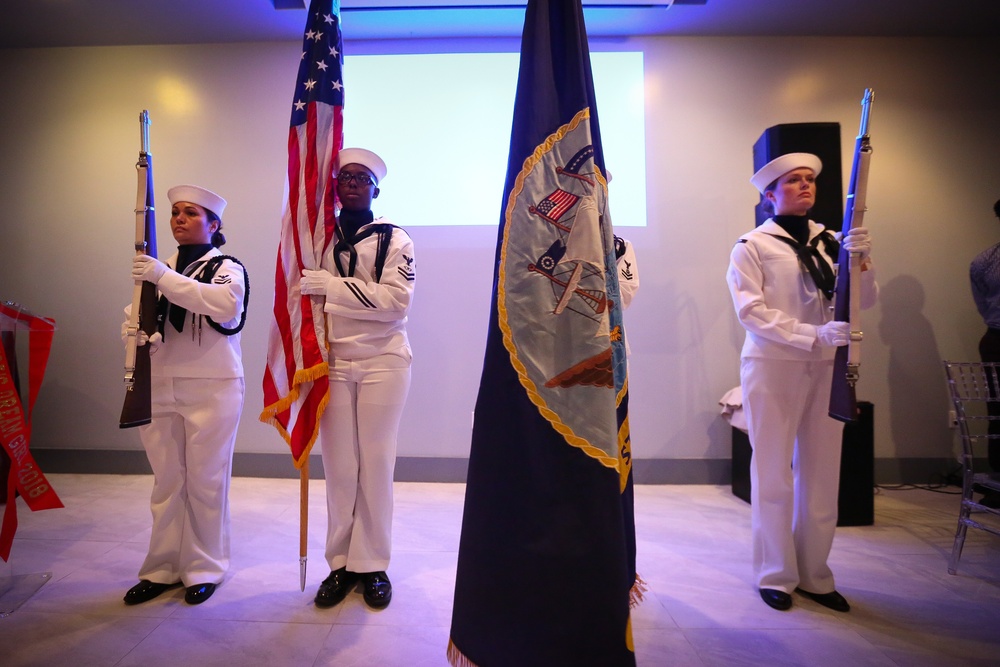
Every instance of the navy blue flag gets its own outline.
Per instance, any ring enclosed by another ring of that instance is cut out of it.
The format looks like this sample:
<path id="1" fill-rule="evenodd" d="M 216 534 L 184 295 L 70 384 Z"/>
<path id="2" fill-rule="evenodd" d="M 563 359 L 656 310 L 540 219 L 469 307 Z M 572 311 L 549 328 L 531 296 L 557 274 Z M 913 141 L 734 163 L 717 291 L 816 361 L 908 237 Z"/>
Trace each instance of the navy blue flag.
<path id="1" fill-rule="evenodd" d="M 587 39 L 580 0 L 530 0 L 527 5 L 507 173 L 498 238 L 490 323 L 473 429 L 448 658 L 454 666 L 635 665 L 629 609 L 641 590 L 636 576 L 627 374 L 620 299 L 606 179 Z"/>

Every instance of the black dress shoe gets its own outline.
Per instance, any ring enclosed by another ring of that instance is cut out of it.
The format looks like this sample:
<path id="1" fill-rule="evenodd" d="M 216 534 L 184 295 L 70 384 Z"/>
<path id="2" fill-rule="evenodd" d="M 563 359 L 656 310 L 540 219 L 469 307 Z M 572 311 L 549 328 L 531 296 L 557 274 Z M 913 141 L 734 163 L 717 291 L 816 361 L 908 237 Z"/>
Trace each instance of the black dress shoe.
<path id="1" fill-rule="evenodd" d="M 147 580 L 140 580 L 140 582 L 128 590 L 123 599 L 126 605 L 133 605 L 143 603 L 152 599 L 158 596 L 175 584 L 166 584 L 154 582 Z"/>
<path id="2" fill-rule="evenodd" d="M 850 611 L 850 606 L 847 600 L 840 594 L 836 591 L 822 594 L 813 593 L 797 587 L 796 592 L 797 592 L 813 600 L 823 606 L 839 612 L 846 612 Z"/>
<path id="3" fill-rule="evenodd" d="M 792 600 L 791 595 L 781 590 L 766 588 L 760 588 L 759 591 L 761 597 L 767 605 L 774 609 L 782 611 L 790 609 L 792 605 Z"/>
<path id="4" fill-rule="evenodd" d="M 203 583 L 187 587 L 185 595 L 185 602 L 193 605 L 200 604 L 210 598 L 214 592 L 217 585 L 213 583 Z"/>
<path id="5" fill-rule="evenodd" d="M 358 581 L 358 574 L 347 571 L 345 566 L 330 573 L 320 586 L 314 601 L 316 606 L 322 608 L 329 608 L 341 602 Z"/>
<path id="6" fill-rule="evenodd" d="M 987 489 L 982 498 L 977 502 L 982 506 L 993 509 L 1000 509 L 1000 492 Z"/>
<path id="7" fill-rule="evenodd" d="M 390 603 L 392 596 L 392 586 L 385 572 L 383 571 L 364 573 L 360 575 L 363 583 L 363 596 L 366 603 L 373 608 L 381 608 L 386 606 Z"/>

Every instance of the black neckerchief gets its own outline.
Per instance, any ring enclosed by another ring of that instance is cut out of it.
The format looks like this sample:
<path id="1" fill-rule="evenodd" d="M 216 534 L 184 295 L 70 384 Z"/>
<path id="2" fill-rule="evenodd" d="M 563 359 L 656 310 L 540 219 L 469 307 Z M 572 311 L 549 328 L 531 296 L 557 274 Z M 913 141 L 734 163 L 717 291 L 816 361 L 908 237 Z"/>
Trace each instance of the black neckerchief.
<path id="1" fill-rule="evenodd" d="M 173 269 L 180 273 L 184 273 L 185 269 L 193 262 L 209 252 L 214 247 L 210 242 L 204 244 L 182 245 L 178 247 L 178 256 L 176 265 Z"/>
<path id="2" fill-rule="evenodd" d="M 348 277 L 353 276 L 357 262 L 357 253 L 355 246 L 357 232 L 364 225 L 370 223 L 374 220 L 374 215 L 370 210 L 358 211 L 343 209 L 336 221 L 338 238 L 333 251 L 335 263 L 341 276 Z M 340 254 L 345 251 L 349 253 L 349 264 L 346 273 L 341 263 Z"/>
<path id="3" fill-rule="evenodd" d="M 827 299 L 832 299 L 835 289 L 836 277 L 831 267 L 821 256 L 818 250 L 818 244 L 822 241 L 827 254 L 836 262 L 839 251 L 839 244 L 829 231 L 824 230 L 808 243 L 808 217 L 802 216 L 779 215 L 773 217 L 773 221 L 794 238 L 772 234 L 772 236 L 792 246 L 800 262 L 806 269 L 817 288 L 821 290 Z"/>
<path id="4" fill-rule="evenodd" d="M 353 238 L 361 227 L 366 224 L 370 223 L 374 220 L 374 216 L 371 210 L 360 211 L 356 211 L 344 209 L 339 213 L 338 222 L 345 236 L 349 239 Z"/>
<path id="5" fill-rule="evenodd" d="M 164 335 L 165 323 L 167 319 L 178 332 L 182 332 L 187 313 L 186 309 L 171 303 L 162 295 L 158 302 L 157 315 L 159 332 Z M 177 261 L 174 270 L 184 275 L 186 269 L 194 262 L 214 248 L 212 244 L 179 245 Z"/>
<path id="6" fill-rule="evenodd" d="M 801 245 L 807 244 L 809 238 L 809 233 L 808 216 L 804 215 L 800 216 L 796 215 L 774 215 L 772 219 L 777 224 Z"/>

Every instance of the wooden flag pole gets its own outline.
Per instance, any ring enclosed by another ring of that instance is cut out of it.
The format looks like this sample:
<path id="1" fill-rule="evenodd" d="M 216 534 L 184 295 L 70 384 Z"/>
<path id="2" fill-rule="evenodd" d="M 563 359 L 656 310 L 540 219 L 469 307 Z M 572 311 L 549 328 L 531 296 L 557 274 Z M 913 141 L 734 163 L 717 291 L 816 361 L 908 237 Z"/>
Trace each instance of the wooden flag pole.
<path id="1" fill-rule="evenodd" d="M 300 576 L 300 590 L 304 592 L 305 586 L 307 563 L 308 510 L 309 480 L 309 469 L 308 458 L 307 456 L 300 470 L 300 543 L 299 554 Z"/>

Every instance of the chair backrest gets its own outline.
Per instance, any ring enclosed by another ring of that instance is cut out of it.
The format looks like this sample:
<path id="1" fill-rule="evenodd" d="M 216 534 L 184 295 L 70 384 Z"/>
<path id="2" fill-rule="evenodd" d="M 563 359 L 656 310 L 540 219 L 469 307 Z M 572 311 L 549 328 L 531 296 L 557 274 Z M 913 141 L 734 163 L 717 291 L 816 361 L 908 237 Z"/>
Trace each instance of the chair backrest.
<path id="1" fill-rule="evenodd" d="M 1000 437 L 989 433 L 989 423 L 1000 421 L 1000 415 L 996 416 L 990 415 L 986 404 L 990 402 L 1000 402 L 1000 363 L 992 362 L 959 362 L 943 361 L 950 396 L 955 412 L 955 419 L 962 437 L 964 454 L 968 457 L 972 456 L 972 448 L 977 442 Z"/>

